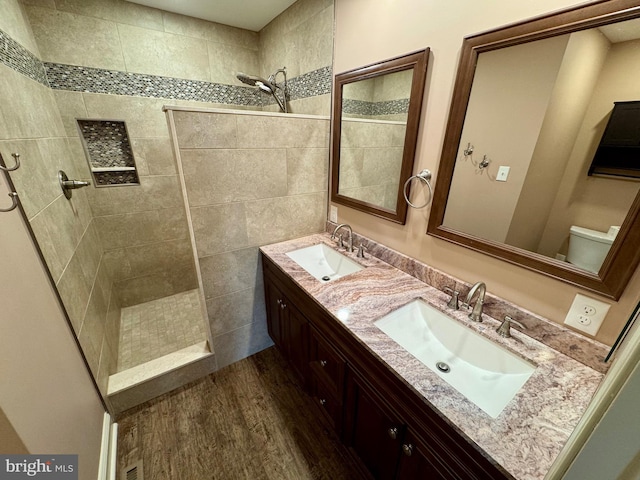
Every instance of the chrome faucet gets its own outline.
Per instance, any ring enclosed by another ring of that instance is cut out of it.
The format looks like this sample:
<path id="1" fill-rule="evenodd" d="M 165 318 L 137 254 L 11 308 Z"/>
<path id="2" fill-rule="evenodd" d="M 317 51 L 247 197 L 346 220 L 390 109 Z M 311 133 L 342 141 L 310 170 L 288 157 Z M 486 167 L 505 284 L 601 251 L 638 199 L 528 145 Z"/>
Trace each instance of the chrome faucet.
<path id="1" fill-rule="evenodd" d="M 468 294 L 464 303 L 467 309 L 468 309 L 474 296 L 478 291 L 478 295 L 472 311 L 468 316 L 472 321 L 478 322 L 482 322 L 482 310 L 485 296 L 486 292 L 486 284 L 482 282 L 478 282 L 473 285 Z"/>
<path id="2" fill-rule="evenodd" d="M 353 252 L 353 233 L 352 228 L 350 225 L 346 224 L 341 224 L 336 227 L 331 236 L 331 240 L 334 240 L 339 230 L 344 227 L 348 232 L 348 245 L 345 247 L 347 251 L 352 252 Z"/>
<path id="3" fill-rule="evenodd" d="M 505 315 L 504 320 L 500 326 L 495 330 L 499 335 L 506 338 L 511 338 L 511 324 L 513 323 L 517 325 L 523 329 L 527 328 L 521 323 L 515 320 L 508 315 Z"/>

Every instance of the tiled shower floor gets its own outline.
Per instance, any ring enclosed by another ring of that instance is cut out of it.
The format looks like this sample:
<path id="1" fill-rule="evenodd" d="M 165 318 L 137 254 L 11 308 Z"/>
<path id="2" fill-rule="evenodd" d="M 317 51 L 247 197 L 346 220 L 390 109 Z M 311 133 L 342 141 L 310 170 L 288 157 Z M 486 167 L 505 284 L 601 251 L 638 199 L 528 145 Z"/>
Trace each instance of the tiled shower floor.
<path id="1" fill-rule="evenodd" d="M 117 372 L 119 372 L 197 343 L 207 339 L 198 290 L 192 290 L 140 304 L 123 308 L 121 312 L 121 320 Z"/>

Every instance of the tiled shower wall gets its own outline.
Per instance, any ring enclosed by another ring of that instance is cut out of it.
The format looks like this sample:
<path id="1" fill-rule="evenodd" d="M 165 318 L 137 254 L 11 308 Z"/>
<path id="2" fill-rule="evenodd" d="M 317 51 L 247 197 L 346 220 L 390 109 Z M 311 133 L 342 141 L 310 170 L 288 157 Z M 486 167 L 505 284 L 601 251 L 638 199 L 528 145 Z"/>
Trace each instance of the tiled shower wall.
<path id="1" fill-rule="evenodd" d="M 396 206 L 401 165 L 404 148 L 404 138 L 406 130 L 406 124 L 402 122 L 370 120 L 363 120 L 343 118 L 341 133 L 340 194 L 378 205 L 391 210 L 395 210 Z M 396 159 L 395 163 L 389 159 Z"/>
<path id="2" fill-rule="evenodd" d="M 105 261 L 123 305 L 132 305 L 197 287 L 181 193 L 162 106 L 166 104 L 187 106 L 224 107 L 259 110 L 268 106 L 272 99 L 240 83 L 234 76 L 237 71 L 266 76 L 277 67 L 287 65 L 292 95 L 291 110 L 307 113 L 328 113 L 330 101 L 333 25 L 333 3 L 326 0 L 300 0 L 276 19 L 260 33 L 230 27 L 117 0 L 90 1 L 82 0 L 24 0 L 24 5 L 52 86 L 80 177 L 90 179 L 75 122 L 76 118 L 125 120 L 130 135 L 141 186 L 113 187 L 87 190 L 88 199 L 95 218 L 95 226 L 105 252 Z M 314 51 L 292 48 L 302 41 L 304 31 L 309 35 L 304 41 Z"/>
<path id="3" fill-rule="evenodd" d="M 328 169 L 328 118 L 256 114 L 215 113 L 175 111 L 168 114 L 174 116 L 184 178 L 214 345 L 219 368 L 264 349 L 272 343 L 267 333 L 261 269 L 258 250 L 259 246 L 322 231 L 326 217 Z"/>
<path id="4" fill-rule="evenodd" d="M 92 371 L 103 393 L 106 389 L 108 375 L 115 371 L 120 306 L 116 292 L 121 292 L 127 305 L 195 286 L 184 208 L 162 105 L 167 104 L 261 109 L 264 97 L 241 85 L 232 75 L 238 70 L 265 76 L 257 46 L 261 45 L 259 34 L 156 10 L 117 0 L 0 0 L 0 151 L 9 164 L 14 150 L 22 154 L 23 167 L 11 174 Z M 139 187 L 87 188 L 75 191 L 72 201 L 64 199 L 57 184 L 57 170 L 62 167 L 71 178 L 91 180 L 76 126 L 76 117 L 126 121 L 141 179 Z M 282 30 L 270 25 L 271 36 L 293 46 L 304 29 L 313 31 L 327 58 L 294 69 L 295 57 L 287 57 L 293 111 L 328 113 L 331 78 L 331 50 L 325 47 L 332 37 L 332 22 L 326 22 L 329 5 L 325 0 L 301 0 L 285 12 L 289 20 Z M 323 28 L 312 29 L 324 17 Z"/>
<path id="5" fill-rule="evenodd" d="M 73 150 L 67 138 L 55 98 L 44 76 L 37 73 L 44 70 L 39 60 L 39 51 L 23 9 L 17 0 L 0 0 L 0 43 L 3 47 L 0 56 L 0 151 L 7 164 L 13 164 L 12 152 L 20 152 L 22 166 L 11 175 L 29 222 L 37 237 L 52 276 L 62 298 L 91 370 L 101 391 L 106 394 L 108 375 L 115 367 L 118 346 L 119 308 L 105 264 L 99 236 L 87 198 L 87 189 L 75 190 L 71 200 L 65 199 L 58 184 L 57 173 L 61 168 L 72 178 L 77 178 L 79 171 L 73 160 Z M 13 212 L 2 215 L 17 215 Z"/>
<path id="6" fill-rule="evenodd" d="M 295 80 L 289 85 L 291 98 L 290 105 L 292 113 L 323 115 L 329 116 L 331 103 L 329 87 L 332 81 L 330 68 L 333 57 L 333 34 L 334 12 L 333 0 L 299 0 L 260 31 L 259 70 L 263 76 L 272 73 L 286 65 L 287 77 Z M 264 110 L 277 111 L 278 107 L 273 104 Z M 282 81 L 282 76 L 278 75 L 278 81 Z"/>

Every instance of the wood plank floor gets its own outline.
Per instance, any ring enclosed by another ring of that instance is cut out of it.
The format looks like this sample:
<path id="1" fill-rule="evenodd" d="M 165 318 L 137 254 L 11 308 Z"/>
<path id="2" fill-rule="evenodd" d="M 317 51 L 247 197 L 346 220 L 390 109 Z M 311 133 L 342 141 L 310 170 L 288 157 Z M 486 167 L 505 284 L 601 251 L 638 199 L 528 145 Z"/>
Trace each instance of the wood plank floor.
<path id="1" fill-rule="evenodd" d="M 118 479 L 125 467 L 139 457 L 143 460 L 145 480 L 188 479 L 253 480 L 358 479 L 362 478 L 335 434 L 323 426 L 315 406 L 301 388 L 282 357 L 274 346 L 264 351 L 227 367 L 207 377 L 122 414 L 118 420 Z"/>

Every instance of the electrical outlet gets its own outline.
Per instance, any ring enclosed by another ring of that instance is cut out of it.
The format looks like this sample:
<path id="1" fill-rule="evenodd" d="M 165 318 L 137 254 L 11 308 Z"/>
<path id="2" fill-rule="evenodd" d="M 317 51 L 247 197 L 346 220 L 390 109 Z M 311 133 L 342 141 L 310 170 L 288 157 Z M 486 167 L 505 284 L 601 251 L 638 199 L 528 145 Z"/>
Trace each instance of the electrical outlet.
<path id="1" fill-rule="evenodd" d="M 577 294 L 566 316 L 564 323 L 588 334 L 594 336 L 596 335 L 610 307 L 610 305 L 601 301 Z"/>
<path id="2" fill-rule="evenodd" d="M 331 205 L 330 208 L 329 220 L 334 223 L 337 223 L 338 219 L 338 207 L 333 205 Z"/>

